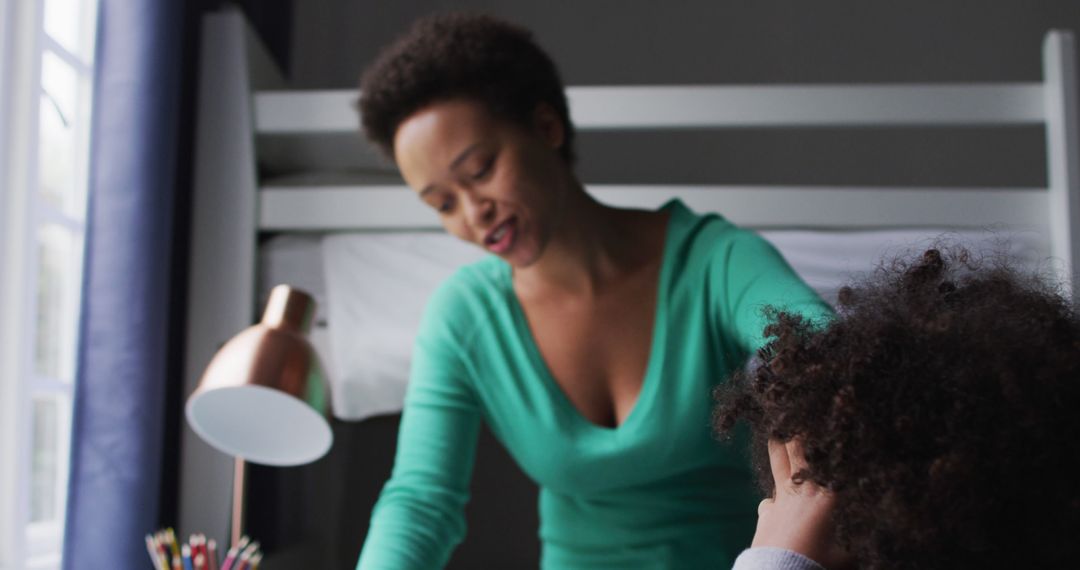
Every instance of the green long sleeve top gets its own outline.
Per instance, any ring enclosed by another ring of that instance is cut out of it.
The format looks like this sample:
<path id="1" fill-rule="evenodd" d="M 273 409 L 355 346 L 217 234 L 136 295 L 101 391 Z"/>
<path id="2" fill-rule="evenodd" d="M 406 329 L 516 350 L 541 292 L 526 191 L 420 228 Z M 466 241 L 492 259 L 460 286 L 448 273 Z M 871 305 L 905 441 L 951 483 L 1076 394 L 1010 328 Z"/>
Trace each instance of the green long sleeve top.
<path id="1" fill-rule="evenodd" d="M 715 442 L 710 429 L 711 391 L 763 344 L 764 306 L 777 306 L 817 319 L 827 319 L 832 310 L 798 278 L 776 250 L 762 238 L 715 215 L 697 215 L 675 200 L 662 207 L 669 212 L 650 355 L 639 398 L 627 419 L 615 428 L 601 427 L 583 418 L 548 372 L 511 285 L 511 267 L 495 256 L 462 268 L 440 287 L 428 304 L 416 341 L 393 473 L 376 504 L 358 569 L 440 569 L 465 534 L 464 511 L 480 423 L 484 421 L 521 467 L 541 487 L 539 505 L 543 569 L 728 568 L 753 535 L 758 500 L 746 454 L 735 445 Z"/>

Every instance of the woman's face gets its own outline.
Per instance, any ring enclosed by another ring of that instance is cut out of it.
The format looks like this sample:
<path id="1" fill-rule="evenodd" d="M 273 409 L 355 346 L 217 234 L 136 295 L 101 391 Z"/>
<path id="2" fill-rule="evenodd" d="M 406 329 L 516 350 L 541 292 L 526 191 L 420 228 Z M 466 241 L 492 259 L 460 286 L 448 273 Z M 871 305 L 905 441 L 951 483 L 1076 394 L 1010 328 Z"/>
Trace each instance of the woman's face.
<path id="1" fill-rule="evenodd" d="M 426 204 L 438 212 L 442 223 L 448 232 L 501 257 L 516 267 L 527 267 L 540 257 L 559 218 L 561 197 L 568 191 L 567 165 L 557 152 L 562 143 L 563 127 L 554 112 L 541 105 L 536 112 L 532 130 L 495 117 L 474 101 L 461 99 L 435 103 L 421 109 L 402 122 L 395 134 L 394 151 L 398 166 L 406 182 Z"/>

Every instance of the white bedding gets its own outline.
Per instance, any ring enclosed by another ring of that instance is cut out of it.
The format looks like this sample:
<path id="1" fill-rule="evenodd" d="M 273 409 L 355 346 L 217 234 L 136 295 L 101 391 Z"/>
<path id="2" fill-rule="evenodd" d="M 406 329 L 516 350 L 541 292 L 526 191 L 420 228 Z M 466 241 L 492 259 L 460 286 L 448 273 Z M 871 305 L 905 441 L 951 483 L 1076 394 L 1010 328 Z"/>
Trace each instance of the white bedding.
<path id="1" fill-rule="evenodd" d="M 402 405 L 413 340 L 427 299 L 439 284 L 457 268 L 481 258 L 483 251 L 442 233 L 392 233 L 340 234 L 328 236 L 322 240 L 322 258 L 326 275 L 331 357 L 334 363 L 333 392 L 334 412 L 343 419 L 356 419 L 399 411 Z"/>
<path id="2" fill-rule="evenodd" d="M 1047 235 L 1031 231 L 969 231 L 959 232 L 936 229 L 905 229 L 900 230 L 850 231 L 797 231 L 793 230 L 761 231 L 761 235 L 774 244 L 801 277 L 831 304 L 835 304 L 838 290 L 852 279 L 871 271 L 883 262 L 908 253 L 918 253 L 941 241 L 963 244 L 975 253 L 1009 255 L 1018 265 L 1034 271 L 1044 264 L 1049 247 Z"/>
<path id="3" fill-rule="evenodd" d="M 261 249 L 260 291 L 264 294 L 276 283 L 289 283 L 312 292 L 320 306 L 311 339 L 333 384 L 333 414 L 342 419 L 356 420 L 400 410 L 407 380 L 412 341 L 427 297 L 456 267 L 483 257 L 483 252 L 444 233 L 344 233 L 326 236 L 282 236 L 269 241 Z M 1031 270 L 1046 269 L 1047 236 L 1034 232 L 977 232 L 945 233 L 939 229 L 876 231 L 766 231 L 761 234 L 774 243 L 797 272 L 829 302 L 835 302 L 837 290 L 853 277 L 872 270 L 881 259 L 926 248 L 940 238 L 955 240 L 981 251 L 1006 251 L 1021 265 Z"/>

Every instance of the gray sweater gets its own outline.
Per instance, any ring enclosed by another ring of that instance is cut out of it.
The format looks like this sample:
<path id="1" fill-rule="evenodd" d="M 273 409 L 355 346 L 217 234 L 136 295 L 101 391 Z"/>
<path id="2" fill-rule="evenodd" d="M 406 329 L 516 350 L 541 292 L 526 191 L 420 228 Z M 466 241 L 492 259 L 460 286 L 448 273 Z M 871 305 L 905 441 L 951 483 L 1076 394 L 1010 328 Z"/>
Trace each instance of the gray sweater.
<path id="1" fill-rule="evenodd" d="M 732 570 L 825 570 L 822 566 L 810 559 L 796 552 L 780 548 L 768 547 L 758 547 L 744 550 L 735 561 Z"/>

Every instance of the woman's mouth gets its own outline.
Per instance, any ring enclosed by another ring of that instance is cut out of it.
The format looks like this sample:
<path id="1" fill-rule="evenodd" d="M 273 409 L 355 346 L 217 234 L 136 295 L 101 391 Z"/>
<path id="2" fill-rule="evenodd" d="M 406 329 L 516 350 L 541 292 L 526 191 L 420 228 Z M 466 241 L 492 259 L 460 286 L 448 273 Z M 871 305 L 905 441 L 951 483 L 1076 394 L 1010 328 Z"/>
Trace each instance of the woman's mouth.
<path id="1" fill-rule="evenodd" d="M 516 235 L 516 218 L 512 217 L 498 225 L 488 232 L 484 240 L 485 247 L 490 251 L 497 254 L 505 253 L 513 244 L 514 239 Z"/>

